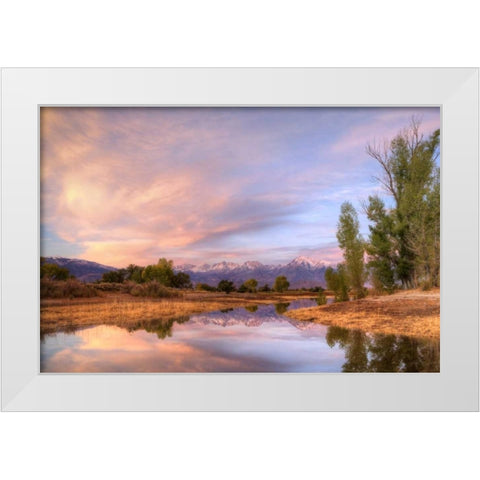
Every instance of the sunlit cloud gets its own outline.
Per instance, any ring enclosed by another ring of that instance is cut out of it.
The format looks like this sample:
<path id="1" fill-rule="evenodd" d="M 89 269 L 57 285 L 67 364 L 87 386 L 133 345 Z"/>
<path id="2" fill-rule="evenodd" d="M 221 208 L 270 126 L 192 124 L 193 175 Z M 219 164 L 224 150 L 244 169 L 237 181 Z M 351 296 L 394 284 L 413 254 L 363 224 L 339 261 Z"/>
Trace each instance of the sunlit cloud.
<path id="1" fill-rule="evenodd" d="M 366 142 L 395 135 L 416 114 L 423 119 L 423 129 L 427 134 L 440 125 L 439 109 L 293 108 L 207 108 L 47 108 L 41 109 L 41 199 L 42 255 L 66 254 L 114 266 L 154 263 L 159 257 L 173 258 L 177 264 L 186 261 L 193 263 L 257 260 L 267 263 L 281 263 L 307 251 L 317 258 L 324 254 L 335 261 L 335 227 L 341 202 L 350 199 L 355 205 L 379 189 L 371 182 L 377 167 L 365 153 Z"/>

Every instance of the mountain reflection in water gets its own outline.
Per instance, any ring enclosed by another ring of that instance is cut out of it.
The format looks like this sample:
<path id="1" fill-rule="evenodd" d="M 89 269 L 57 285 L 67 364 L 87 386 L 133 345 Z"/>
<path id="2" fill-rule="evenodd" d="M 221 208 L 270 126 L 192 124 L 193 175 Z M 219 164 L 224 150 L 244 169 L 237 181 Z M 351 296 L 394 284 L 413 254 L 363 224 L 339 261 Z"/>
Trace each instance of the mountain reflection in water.
<path id="1" fill-rule="evenodd" d="M 299 300 L 293 302 L 223 310 L 209 313 L 164 320 L 138 322 L 124 326 L 102 325 L 53 333 L 43 334 L 41 345 L 41 372 L 48 372 L 343 372 L 404 372 L 439 371 L 439 343 L 391 335 L 372 335 L 357 331 L 294 320 L 282 315 L 289 309 L 315 305 L 314 300 Z"/>

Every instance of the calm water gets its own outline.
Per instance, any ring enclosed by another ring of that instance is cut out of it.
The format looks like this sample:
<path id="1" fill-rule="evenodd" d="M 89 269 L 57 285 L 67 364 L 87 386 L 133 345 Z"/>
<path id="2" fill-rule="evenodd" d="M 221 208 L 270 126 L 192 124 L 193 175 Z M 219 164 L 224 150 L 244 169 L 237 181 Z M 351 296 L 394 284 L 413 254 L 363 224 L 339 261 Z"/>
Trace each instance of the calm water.
<path id="1" fill-rule="evenodd" d="M 428 342 L 412 338 L 389 335 L 370 335 L 360 331 L 296 321 L 283 315 L 287 309 L 300 308 L 316 305 L 313 300 L 299 300 L 288 304 L 266 305 L 213 312 L 169 321 L 154 321 L 130 330 L 115 326 L 102 325 L 45 335 L 41 339 L 41 372 L 48 372 L 378 372 L 403 372 L 439 371 L 439 342 Z"/>

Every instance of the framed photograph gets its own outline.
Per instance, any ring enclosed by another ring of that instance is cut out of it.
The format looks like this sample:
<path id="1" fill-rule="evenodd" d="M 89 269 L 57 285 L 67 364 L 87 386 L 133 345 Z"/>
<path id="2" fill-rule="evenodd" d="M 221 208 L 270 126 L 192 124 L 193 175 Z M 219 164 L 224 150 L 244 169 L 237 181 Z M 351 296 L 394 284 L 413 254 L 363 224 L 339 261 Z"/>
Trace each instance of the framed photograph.
<path id="1" fill-rule="evenodd" d="M 2 410 L 173 411 L 401 411 L 478 410 L 478 69 L 3 69 L 2 74 Z"/>

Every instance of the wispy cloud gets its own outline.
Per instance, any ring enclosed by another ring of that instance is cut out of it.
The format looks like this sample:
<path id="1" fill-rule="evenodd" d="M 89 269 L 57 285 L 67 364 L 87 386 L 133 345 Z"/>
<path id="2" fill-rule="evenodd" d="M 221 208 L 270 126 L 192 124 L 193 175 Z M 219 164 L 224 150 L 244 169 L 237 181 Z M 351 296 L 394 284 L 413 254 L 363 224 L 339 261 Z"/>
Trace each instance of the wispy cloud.
<path id="1" fill-rule="evenodd" d="M 52 108 L 41 110 L 41 189 L 42 253 L 51 254 L 67 251 L 77 252 L 76 256 L 116 266 L 151 263 L 161 256 L 193 262 L 256 259 L 270 263 L 284 261 L 286 255 L 321 252 L 333 260 L 338 251 L 331 246 L 340 204 L 345 200 L 358 201 L 376 187 L 370 183 L 376 166 L 365 158 L 365 143 L 376 137 L 392 135 L 407 124 L 412 112 L 423 114 L 425 130 L 432 130 L 440 123 L 439 110 L 358 109 L 164 108 Z"/>

